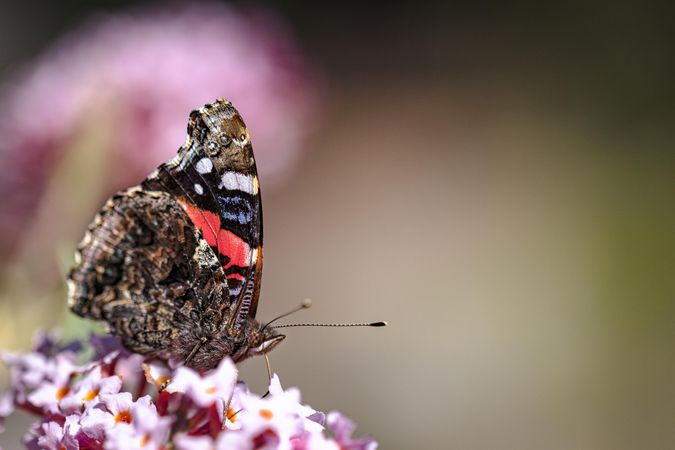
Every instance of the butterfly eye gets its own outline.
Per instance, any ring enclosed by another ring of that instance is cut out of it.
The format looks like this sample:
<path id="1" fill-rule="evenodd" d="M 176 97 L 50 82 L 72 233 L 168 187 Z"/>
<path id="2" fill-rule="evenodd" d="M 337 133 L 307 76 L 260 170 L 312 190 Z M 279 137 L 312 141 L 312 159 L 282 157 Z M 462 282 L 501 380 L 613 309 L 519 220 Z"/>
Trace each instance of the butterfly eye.
<path id="1" fill-rule="evenodd" d="M 232 141 L 229 135 L 225 134 L 221 134 L 220 137 L 220 143 L 224 146 L 226 147 L 230 145 L 231 141 Z"/>
<path id="2" fill-rule="evenodd" d="M 209 155 L 212 156 L 216 156 L 219 152 L 219 147 L 215 142 L 211 141 L 206 145 L 206 150 Z"/>
<path id="3" fill-rule="evenodd" d="M 240 139 L 243 143 L 246 139 L 246 135 L 245 134 L 241 134 Z"/>

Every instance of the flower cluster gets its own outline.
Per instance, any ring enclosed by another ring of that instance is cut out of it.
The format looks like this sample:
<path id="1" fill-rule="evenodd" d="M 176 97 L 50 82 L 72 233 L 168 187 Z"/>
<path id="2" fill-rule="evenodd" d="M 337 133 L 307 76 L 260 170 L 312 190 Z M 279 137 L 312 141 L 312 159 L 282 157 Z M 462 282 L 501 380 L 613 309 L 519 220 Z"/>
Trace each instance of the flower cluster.
<path id="1" fill-rule="evenodd" d="M 358 450 L 374 449 L 378 446 L 371 438 L 351 438 L 355 427 L 350 420 L 335 411 L 326 415 L 300 403 L 300 392 L 294 388 L 284 390 L 275 374 L 271 380 L 268 394 L 260 396 L 250 392 L 244 384 L 237 381 L 237 368 L 227 357 L 210 373 L 201 374 L 183 366 L 173 370 L 160 361 L 145 362 L 143 357 L 124 350 L 114 338 L 93 336 L 90 340 L 93 356 L 90 361 L 83 364 L 77 362 L 84 352 L 83 346 L 77 342 L 60 346 L 51 336 L 41 334 L 33 352 L 25 354 L 4 353 L 3 358 L 11 370 L 11 388 L 0 397 L 0 429 L 3 420 L 17 408 L 36 414 L 39 418 L 23 437 L 27 449 L 79 450 L 84 449 L 104 450 L 217 449 L 341 449 Z"/>

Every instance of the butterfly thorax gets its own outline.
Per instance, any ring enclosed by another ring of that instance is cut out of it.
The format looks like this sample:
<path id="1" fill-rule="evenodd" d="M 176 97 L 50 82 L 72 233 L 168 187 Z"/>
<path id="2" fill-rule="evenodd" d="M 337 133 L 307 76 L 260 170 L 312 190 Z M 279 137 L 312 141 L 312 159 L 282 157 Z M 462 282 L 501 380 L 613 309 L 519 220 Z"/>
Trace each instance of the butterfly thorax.
<path id="1" fill-rule="evenodd" d="M 176 345 L 165 357 L 177 363 L 187 362 L 189 366 L 199 370 L 207 370 L 216 367 L 225 355 L 230 356 L 235 362 L 239 362 L 250 357 L 266 353 L 270 351 L 286 337 L 272 328 L 265 328 L 253 318 L 246 318 L 235 337 L 226 331 L 211 337 L 205 338 L 185 328 L 175 338 Z"/>

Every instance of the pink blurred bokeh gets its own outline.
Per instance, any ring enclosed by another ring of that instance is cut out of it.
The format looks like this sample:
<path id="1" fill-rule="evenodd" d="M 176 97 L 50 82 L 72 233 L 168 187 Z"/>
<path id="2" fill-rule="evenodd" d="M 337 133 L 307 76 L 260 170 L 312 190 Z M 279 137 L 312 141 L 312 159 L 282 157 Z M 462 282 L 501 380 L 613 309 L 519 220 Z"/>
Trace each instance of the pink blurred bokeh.
<path id="1" fill-rule="evenodd" d="M 0 199 L 0 249 L 4 254 L 17 244 L 25 223 L 32 217 L 48 180 L 62 157 L 68 152 L 84 129 L 98 127 L 112 131 L 90 152 L 107 152 L 110 163 L 105 182 L 105 193 L 136 183 L 160 163 L 171 158 L 184 140 L 187 115 L 193 109 L 221 97 L 231 100 L 243 114 L 252 135 L 262 178 L 280 181 L 293 165 L 315 120 L 318 109 L 318 91 L 316 79 L 283 21 L 278 16 L 261 9 L 237 9 L 220 4 L 192 3 L 178 6 L 137 8 L 125 13 L 99 16 L 64 37 L 37 59 L 16 72 L 0 98 L 0 109 L 3 119 L 0 125 Z"/>

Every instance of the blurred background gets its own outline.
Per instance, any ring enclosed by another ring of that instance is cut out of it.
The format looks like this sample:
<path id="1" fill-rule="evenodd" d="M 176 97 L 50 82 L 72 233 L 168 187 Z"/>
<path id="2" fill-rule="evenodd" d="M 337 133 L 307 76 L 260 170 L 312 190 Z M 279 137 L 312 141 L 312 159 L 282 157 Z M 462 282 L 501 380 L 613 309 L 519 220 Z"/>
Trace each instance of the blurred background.
<path id="1" fill-rule="evenodd" d="M 293 320 L 327 322 L 389 320 L 385 329 L 294 329 L 270 358 L 284 385 L 301 387 L 305 401 L 320 410 L 339 409 L 359 423 L 358 433 L 374 434 L 383 449 L 669 449 L 675 447 L 675 150 L 675 75 L 673 7 L 646 3 L 602 2 L 511 2 L 490 6 L 467 3 L 388 2 L 386 7 L 362 2 L 154 3 L 63 0 L 57 3 L 30 0 L 0 4 L 0 349 L 27 349 L 38 328 L 60 328 L 65 336 L 83 336 L 92 327 L 66 311 L 64 278 L 86 226 L 109 194 L 140 181 L 151 169 L 171 157 L 183 142 L 188 111 L 220 96 L 233 100 L 248 123 L 258 162 L 265 206 L 265 270 L 259 317 L 266 320 L 311 296 L 316 305 Z M 261 393 L 267 380 L 263 360 L 244 363 L 241 376 Z M 29 418 L 12 417 L 0 444 L 15 449 Z"/>

